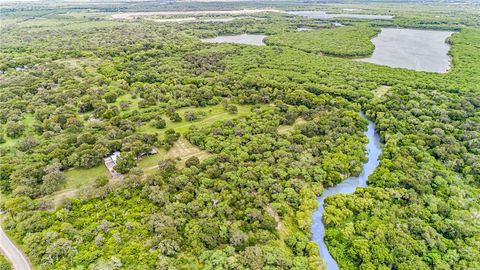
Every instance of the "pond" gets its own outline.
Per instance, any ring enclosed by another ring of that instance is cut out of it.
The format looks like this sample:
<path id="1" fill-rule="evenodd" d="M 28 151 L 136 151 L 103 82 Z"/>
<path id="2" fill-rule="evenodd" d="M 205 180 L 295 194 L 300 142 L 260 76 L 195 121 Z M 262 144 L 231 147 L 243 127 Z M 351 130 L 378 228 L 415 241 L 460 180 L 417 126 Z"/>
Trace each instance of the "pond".
<path id="1" fill-rule="evenodd" d="M 358 60 L 361 61 L 390 66 L 391 67 L 411 69 L 419 71 L 424 71 L 441 73 L 445 73 L 450 67 L 450 58 L 448 54 L 450 46 L 446 42 L 447 38 L 454 32 L 448 31 L 420 30 L 412 29 L 382 28 L 380 34 L 372 39 L 375 49 L 371 57 Z"/>
<path id="2" fill-rule="evenodd" d="M 325 263 L 327 270 L 335 270 L 339 269 L 338 265 L 329 252 L 326 243 L 324 239 L 325 235 L 325 227 L 323 223 L 322 218 L 324 211 L 324 201 L 326 197 L 337 194 L 350 194 L 354 192 L 357 187 L 363 187 L 367 186 L 367 181 L 370 174 L 375 170 L 379 163 L 379 157 L 382 150 L 379 134 L 375 132 L 375 124 L 367 118 L 361 112 L 361 116 L 368 120 L 369 123 L 368 128 L 365 134 L 368 137 L 369 141 L 366 147 L 366 153 L 369 161 L 363 164 L 362 173 L 358 176 L 348 178 L 339 184 L 325 189 L 320 197 L 317 198 L 318 204 L 318 209 L 313 213 L 312 234 L 312 239 L 318 246 L 320 255 Z"/>
<path id="3" fill-rule="evenodd" d="M 267 36 L 263 35 L 241 34 L 243 35 L 229 36 L 218 36 L 214 38 L 201 39 L 202 42 L 221 43 L 234 43 L 251 45 L 264 46 L 265 44 L 262 40 Z"/>
<path id="4" fill-rule="evenodd" d="M 383 15 L 361 14 L 341 14 L 327 13 L 324 11 L 289 11 L 286 13 L 294 15 L 302 16 L 314 19 L 327 19 L 343 17 L 344 18 L 370 19 L 384 19 L 388 20 L 393 18 L 393 16 L 389 15 Z"/>

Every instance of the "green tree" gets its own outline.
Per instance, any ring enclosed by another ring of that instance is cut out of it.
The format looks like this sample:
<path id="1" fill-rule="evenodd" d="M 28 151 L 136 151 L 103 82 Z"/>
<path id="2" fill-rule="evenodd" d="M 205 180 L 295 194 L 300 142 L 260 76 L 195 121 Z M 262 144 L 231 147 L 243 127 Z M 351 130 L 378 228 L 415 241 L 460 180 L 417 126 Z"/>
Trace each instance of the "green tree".
<path id="1" fill-rule="evenodd" d="M 130 170 L 136 166 L 136 162 L 134 153 L 128 152 L 122 152 L 118 158 L 117 159 L 116 165 L 114 166 L 114 170 L 122 174 L 128 173 Z"/>
<path id="2" fill-rule="evenodd" d="M 200 163 L 200 161 L 198 157 L 194 156 L 189 158 L 185 161 L 185 166 L 188 168 L 194 166 L 198 166 Z"/>

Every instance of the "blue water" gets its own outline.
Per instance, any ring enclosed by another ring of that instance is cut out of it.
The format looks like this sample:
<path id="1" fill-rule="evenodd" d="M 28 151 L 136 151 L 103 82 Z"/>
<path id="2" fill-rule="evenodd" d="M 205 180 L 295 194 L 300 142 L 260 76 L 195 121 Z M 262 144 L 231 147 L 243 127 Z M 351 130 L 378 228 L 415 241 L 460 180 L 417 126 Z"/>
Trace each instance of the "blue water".
<path id="1" fill-rule="evenodd" d="M 339 269 L 338 265 L 329 252 L 326 244 L 324 240 L 325 232 L 325 227 L 322 220 L 322 216 L 324 212 L 324 202 L 325 198 L 332 195 L 341 193 L 346 194 L 350 194 L 354 192 L 357 187 L 363 187 L 367 186 L 367 180 L 369 176 L 379 164 L 379 156 L 382 151 L 380 137 L 375 131 L 375 124 L 371 121 L 362 113 L 360 115 L 369 121 L 368 129 L 365 133 L 369 140 L 369 142 L 366 147 L 366 153 L 368 158 L 368 162 L 363 164 L 363 168 L 362 173 L 358 176 L 348 178 L 344 181 L 334 187 L 326 188 L 321 196 L 317 198 L 318 202 L 318 209 L 313 213 L 312 236 L 312 240 L 317 243 L 319 249 L 320 255 L 325 263 L 328 270 L 334 270 Z"/>

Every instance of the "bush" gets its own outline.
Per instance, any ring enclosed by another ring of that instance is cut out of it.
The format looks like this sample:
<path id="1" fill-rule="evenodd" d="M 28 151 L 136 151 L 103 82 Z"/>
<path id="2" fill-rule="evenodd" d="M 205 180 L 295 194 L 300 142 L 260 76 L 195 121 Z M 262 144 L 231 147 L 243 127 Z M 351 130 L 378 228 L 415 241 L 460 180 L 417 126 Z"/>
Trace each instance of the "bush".
<path id="1" fill-rule="evenodd" d="M 190 167 L 194 166 L 198 166 L 200 163 L 200 161 L 198 157 L 194 156 L 189 158 L 185 161 L 185 166 L 189 168 Z"/>
<path id="2" fill-rule="evenodd" d="M 94 182 L 94 187 L 97 188 L 104 186 L 107 184 L 108 184 L 109 180 L 106 176 L 100 176 L 96 178 Z"/>
<path id="3" fill-rule="evenodd" d="M 195 121 L 197 118 L 197 114 L 193 111 L 186 111 L 184 114 L 184 116 L 185 120 L 189 121 L 192 122 L 190 121 Z"/>
<path id="4" fill-rule="evenodd" d="M 11 270 L 12 268 L 12 266 L 10 262 L 2 255 L 0 257 L 0 270 Z"/>
<path id="5" fill-rule="evenodd" d="M 154 120 L 152 124 L 155 128 L 160 129 L 162 129 L 166 127 L 166 121 L 160 117 L 158 117 L 158 118 Z"/>
<path id="6" fill-rule="evenodd" d="M 171 113 L 169 116 L 169 119 L 174 122 L 181 122 L 182 120 L 182 119 L 178 113 L 177 112 L 173 112 L 175 113 Z"/>

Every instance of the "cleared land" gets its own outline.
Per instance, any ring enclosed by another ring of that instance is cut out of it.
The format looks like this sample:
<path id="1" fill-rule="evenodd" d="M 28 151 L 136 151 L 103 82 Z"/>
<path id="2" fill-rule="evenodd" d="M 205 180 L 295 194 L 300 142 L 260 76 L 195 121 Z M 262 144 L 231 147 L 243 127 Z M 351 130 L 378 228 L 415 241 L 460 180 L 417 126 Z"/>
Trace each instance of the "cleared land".
<path id="1" fill-rule="evenodd" d="M 296 125 L 302 124 L 308 122 L 302 118 L 297 118 L 294 123 L 293 125 L 282 125 L 278 126 L 277 131 L 279 134 L 284 135 L 288 134 Z"/>
<path id="2" fill-rule="evenodd" d="M 163 129 L 158 129 L 147 124 L 143 126 L 138 129 L 139 132 L 153 133 L 157 133 L 162 136 L 167 129 L 173 129 L 178 132 L 183 133 L 188 130 L 190 126 L 195 125 L 199 127 L 211 125 L 216 121 L 223 121 L 236 118 L 250 115 L 252 106 L 248 105 L 236 105 L 238 109 L 238 113 L 233 114 L 226 112 L 222 105 L 220 103 L 219 105 L 211 106 L 203 108 L 184 108 L 177 110 L 177 111 L 183 119 L 185 111 L 193 111 L 199 114 L 203 112 L 208 116 L 191 122 L 184 120 L 180 122 L 174 122 L 164 116 L 166 123 L 166 127 Z"/>
<path id="3" fill-rule="evenodd" d="M 381 85 L 383 86 L 378 87 L 374 92 L 375 97 L 381 97 L 386 94 L 391 87 L 392 86 Z"/>
<path id="4" fill-rule="evenodd" d="M 210 155 L 207 151 L 202 150 L 197 147 L 193 145 L 187 140 L 182 137 L 177 141 L 175 142 L 172 148 L 167 151 L 163 151 L 158 154 L 150 156 L 146 158 L 139 162 L 139 167 L 144 170 L 147 174 L 151 172 L 158 167 L 158 161 L 165 159 L 172 158 L 177 160 L 177 166 L 181 168 L 185 166 L 185 161 L 189 158 L 195 156 L 202 161 Z"/>

